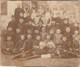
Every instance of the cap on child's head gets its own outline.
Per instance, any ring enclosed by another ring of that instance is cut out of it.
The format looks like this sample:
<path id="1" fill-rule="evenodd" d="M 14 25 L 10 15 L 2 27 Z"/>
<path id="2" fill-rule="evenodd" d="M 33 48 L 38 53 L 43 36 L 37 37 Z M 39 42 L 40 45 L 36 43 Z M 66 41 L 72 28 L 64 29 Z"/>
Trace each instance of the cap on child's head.
<path id="1" fill-rule="evenodd" d="M 13 38 L 11 36 L 7 36 L 7 40 L 11 40 Z"/>
<path id="2" fill-rule="evenodd" d="M 8 31 L 12 31 L 12 27 L 8 27 Z"/>
<path id="3" fill-rule="evenodd" d="M 31 35 L 27 35 L 27 38 L 30 39 L 33 37 Z"/>

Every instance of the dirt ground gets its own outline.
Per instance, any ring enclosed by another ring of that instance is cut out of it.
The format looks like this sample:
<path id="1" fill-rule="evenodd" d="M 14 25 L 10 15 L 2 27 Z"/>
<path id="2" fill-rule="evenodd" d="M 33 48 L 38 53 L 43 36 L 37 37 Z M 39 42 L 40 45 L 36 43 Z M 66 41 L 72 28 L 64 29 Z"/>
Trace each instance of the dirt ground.
<path id="1" fill-rule="evenodd" d="M 1 65 L 4 66 L 20 66 L 24 67 L 22 66 L 33 67 L 31 66 L 38 67 L 80 67 L 80 58 L 66 58 L 68 59 L 60 58 L 46 58 L 48 59 L 39 58 L 28 60 L 23 61 L 15 60 L 11 59 L 14 57 L 11 55 L 6 55 L 2 54 L 1 57 Z"/>

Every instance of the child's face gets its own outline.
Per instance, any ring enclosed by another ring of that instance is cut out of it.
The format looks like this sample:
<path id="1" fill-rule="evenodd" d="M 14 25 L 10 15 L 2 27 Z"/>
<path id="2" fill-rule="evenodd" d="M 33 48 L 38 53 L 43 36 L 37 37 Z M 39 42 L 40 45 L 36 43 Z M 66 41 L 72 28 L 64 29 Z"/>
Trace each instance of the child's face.
<path id="1" fill-rule="evenodd" d="M 50 32 L 50 34 L 54 34 L 54 30 L 51 29 Z"/>
<path id="2" fill-rule="evenodd" d="M 47 37 L 47 39 L 50 39 L 51 38 L 49 34 Z"/>
<path id="3" fill-rule="evenodd" d="M 8 31 L 12 31 L 12 28 L 10 27 L 9 26 Z"/>
<path id="4" fill-rule="evenodd" d="M 75 40 L 78 41 L 79 41 L 79 37 L 75 37 Z"/>
<path id="5" fill-rule="evenodd" d="M 64 24 L 67 24 L 69 22 L 66 20 L 64 20 Z"/>
<path id="6" fill-rule="evenodd" d="M 10 41 L 11 39 L 10 35 L 9 37 L 8 35 L 7 40 Z"/>
<path id="7" fill-rule="evenodd" d="M 33 37 L 30 35 L 28 35 L 27 38 L 30 39 Z"/>
<path id="8" fill-rule="evenodd" d="M 24 40 L 25 38 L 25 36 L 23 35 L 21 35 L 21 40 Z"/>
<path id="9" fill-rule="evenodd" d="M 35 33 L 39 33 L 39 31 L 37 30 L 35 30 Z"/>
<path id="10" fill-rule="evenodd" d="M 66 32 L 70 32 L 70 28 L 66 28 Z"/>
<path id="11" fill-rule="evenodd" d="M 74 31 L 75 34 L 78 34 L 78 31 Z"/>
<path id="12" fill-rule="evenodd" d="M 39 40 L 40 40 L 40 36 L 37 36 L 36 39 Z"/>
<path id="13" fill-rule="evenodd" d="M 56 31 L 57 34 L 60 34 L 61 32 L 60 28 L 59 30 L 58 28 Z"/>
<path id="14" fill-rule="evenodd" d="M 19 22 L 22 23 L 23 23 L 23 19 L 19 19 Z"/>
<path id="15" fill-rule="evenodd" d="M 78 24 L 76 23 L 73 25 L 76 27 L 78 27 Z"/>
<path id="16" fill-rule="evenodd" d="M 19 33 L 20 33 L 20 29 L 16 29 L 16 32 Z"/>
<path id="17" fill-rule="evenodd" d="M 62 40 L 65 41 L 68 39 L 65 37 L 63 37 Z"/>
<path id="18" fill-rule="evenodd" d="M 28 33 L 32 33 L 32 31 L 30 30 L 27 31 Z"/>

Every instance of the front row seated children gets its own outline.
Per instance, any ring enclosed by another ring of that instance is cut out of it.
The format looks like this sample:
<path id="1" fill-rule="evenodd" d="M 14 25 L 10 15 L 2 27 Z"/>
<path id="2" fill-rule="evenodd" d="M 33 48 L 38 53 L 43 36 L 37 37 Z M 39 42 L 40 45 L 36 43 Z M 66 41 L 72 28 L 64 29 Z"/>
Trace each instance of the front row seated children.
<path id="1" fill-rule="evenodd" d="M 62 58 L 63 57 L 67 57 L 68 55 L 68 53 L 67 53 L 69 50 L 69 42 L 68 44 L 66 36 L 63 36 L 62 39 L 61 47 L 59 48 L 59 52 Z"/>
<path id="2" fill-rule="evenodd" d="M 50 51 L 48 52 L 54 55 L 55 53 L 55 49 L 56 47 L 54 43 L 51 39 L 51 37 L 52 36 L 48 35 L 47 34 L 46 45 L 49 49 L 48 51 Z"/>
<path id="3" fill-rule="evenodd" d="M 2 48 L 3 53 L 10 54 L 14 53 L 13 52 L 14 46 L 14 42 L 12 41 L 12 37 L 11 36 L 7 36 L 7 41 L 2 45 L 3 47 L 2 46 L 3 50 Z"/>
<path id="4" fill-rule="evenodd" d="M 25 36 L 23 35 L 21 35 L 19 40 L 17 42 L 14 49 L 14 53 L 21 53 L 22 52 L 22 48 L 25 40 Z"/>
<path id="5" fill-rule="evenodd" d="M 34 48 L 35 49 L 39 48 L 39 45 L 41 38 L 39 35 L 37 35 L 35 41 L 34 42 L 34 46 L 33 44 Z"/>

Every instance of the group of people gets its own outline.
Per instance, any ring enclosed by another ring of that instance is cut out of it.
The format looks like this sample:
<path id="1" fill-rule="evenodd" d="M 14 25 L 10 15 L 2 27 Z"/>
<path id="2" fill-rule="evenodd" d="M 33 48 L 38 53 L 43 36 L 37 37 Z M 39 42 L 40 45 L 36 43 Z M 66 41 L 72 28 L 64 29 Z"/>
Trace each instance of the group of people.
<path id="1" fill-rule="evenodd" d="M 6 32 L 2 34 L 3 38 L 2 51 L 7 54 L 17 54 L 22 53 L 28 51 L 29 51 L 26 55 L 31 53 L 33 56 L 33 54 L 40 55 L 47 54 L 51 54 L 51 56 L 68 57 L 73 57 L 73 56 L 77 57 L 80 55 L 79 51 L 80 51 L 79 45 L 80 47 L 80 24 L 76 22 L 76 23 L 70 21 L 70 18 L 62 18 L 60 17 L 60 13 L 57 13 L 56 17 L 54 17 L 51 13 L 53 12 L 47 8 L 44 8 L 41 4 L 41 6 L 37 8 L 34 4 L 33 7 L 32 6 L 31 10 L 27 8 L 25 10 L 18 5 L 18 6 L 15 10 L 14 15 L 11 16 L 11 20 L 8 24 Z"/>

